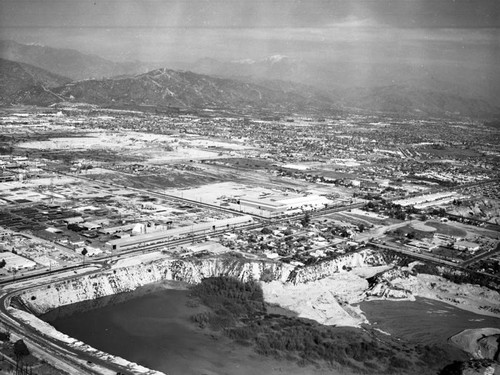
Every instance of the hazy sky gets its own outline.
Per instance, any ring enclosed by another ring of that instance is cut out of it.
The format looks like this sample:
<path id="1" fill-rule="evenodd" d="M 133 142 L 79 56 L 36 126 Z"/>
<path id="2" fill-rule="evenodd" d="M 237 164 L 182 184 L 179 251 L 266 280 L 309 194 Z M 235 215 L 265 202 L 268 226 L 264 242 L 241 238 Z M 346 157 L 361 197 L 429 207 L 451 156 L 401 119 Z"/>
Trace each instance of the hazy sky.
<path id="1" fill-rule="evenodd" d="M 475 68 L 496 66 L 500 61 L 500 0 L 0 0 L 0 37 L 24 43 L 38 43 L 50 46 L 71 48 L 100 55 L 113 60 L 174 61 L 192 61 L 206 56 L 224 60 L 245 59 L 258 59 L 277 54 L 306 59 L 319 59 L 343 61 L 383 61 L 389 59 L 444 63 L 465 64 Z"/>

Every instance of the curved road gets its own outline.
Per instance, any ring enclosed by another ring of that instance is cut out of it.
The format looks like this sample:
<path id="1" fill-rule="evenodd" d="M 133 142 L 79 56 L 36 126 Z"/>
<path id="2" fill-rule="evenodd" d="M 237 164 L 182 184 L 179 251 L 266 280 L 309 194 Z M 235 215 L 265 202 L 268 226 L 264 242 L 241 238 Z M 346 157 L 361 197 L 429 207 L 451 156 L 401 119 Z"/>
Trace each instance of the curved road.
<path id="1" fill-rule="evenodd" d="M 81 274 L 88 274 L 101 272 L 103 268 L 109 267 L 109 262 L 134 254 L 156 250 L 161 247 L 177 245 L 203 238 L 207 235 L 203 233 L 186 238 L 168 241 L 162 243 L 125 251 L 121 253 L 102 257 L 98 261 L 82 266 L 76 266 L 71 269 L 65 269 L 34 275 L 30 275 L 14 281 L 10 281 L 0 290 L 0 319 L 3 325 L 14 335 L 23 338 L 29 347 L 42 358 L 71 374 L 96 375 L 96 374 L 115 375 L 119 373 L 130 375 L 134 373 L 125 367 L 99 358 L 95 356 L 74 348 L 59 340 L 39 332 L 30 325 L 10 314 L 12 307 L 10 307 L 11 300 L 16 294 L 28 290 L 34 286 L 47 285 L 51 284 L 55 279 L 59 280 L 74 278 L 76 273 Z M 379 248 L 404 253 L 427 261 L 436 262 L 449 266 L 460 268 L 457 264 L 432 257 L 425 254 L 416 254 L 411 251 L 370 242 L 369 244 Z M 364 202 L 341 207 L 337 207 L 320 210 L 311 213 L 312 216 L 320 216 L 364 206 Z M 265 218 L 274 223 L 291 220 L 303 216 L 303 214 L 272 218 Z M 262 222 L 236 228 L 247 230 L 254 229 L 270 223 Z M 166 195 L 156 192 L 133 189 L 161 196 Z M 223 229 L 210 234 L 223 234 L 229 230 Z M 187 198 L 169 197 L 188 202 Z M 199 205 L 201 202 L 189 201 Z M 207 204 L 201 204 L 218 208 Z"/>
<path id="2" fill-rule="evenodd" d="M 61 369 L 71 374 L 87 374 L 91 375 L 106 374 L 114 374 L 120 373 L 131 375 L 134 373 L 126 368 L 104 360 L 83 351 L 75 349 L 63 342 L 57 339 L 39 332 L 29 324 L 27 324 L 22 320 L 10 314 L 12 298 L 19 293 L 30 289 L 34 287 L 33 282 L 38 281 L 35 286 L 48 285 L 54 281 L 51 276 L 49 280 L 39 281 L 40 277 L 36 277 L 28 281 L 15 282 L 9 285 L 9 288 L 14 287 L 11 291 L 2 288 L 0 298 L 0 315 L 2 323 L 10 333 L 23 339 L 31 350 L 41 358 Z M 74 272 L 63 271 L 58 275 L 50 275 L 57 276 L 58 280 L 70 279 L 75 277 Z M 88 272 L 82 272 L 78 274 L 88 274 L 102 272 L 102 268 L 93 269 Z"/>

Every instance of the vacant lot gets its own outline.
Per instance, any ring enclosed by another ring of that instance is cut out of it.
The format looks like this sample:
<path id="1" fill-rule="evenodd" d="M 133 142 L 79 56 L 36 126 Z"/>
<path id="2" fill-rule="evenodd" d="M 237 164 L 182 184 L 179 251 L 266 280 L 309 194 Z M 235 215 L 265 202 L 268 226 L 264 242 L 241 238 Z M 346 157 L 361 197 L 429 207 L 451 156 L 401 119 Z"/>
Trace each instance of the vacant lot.
<path id="1" fill-rule="evenodd" d="M 429 221 L 425 223 L 426 225 L 431 226 L 437 229 L 437 232 L 446 235 L 458 237 L 466 237 L 467 233 L 467 232 L 453 225 L 432 221 Z"/>

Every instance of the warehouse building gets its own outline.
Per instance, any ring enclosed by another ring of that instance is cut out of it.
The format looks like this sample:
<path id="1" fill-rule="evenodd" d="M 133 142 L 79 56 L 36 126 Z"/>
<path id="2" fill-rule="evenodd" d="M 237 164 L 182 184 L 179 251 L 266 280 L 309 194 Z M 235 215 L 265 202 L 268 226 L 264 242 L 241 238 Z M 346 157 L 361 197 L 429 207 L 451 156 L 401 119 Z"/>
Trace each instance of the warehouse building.
<path id="1" fill-rule="evenodd" d="M 188 234 L 193 234 L 202 233 L 206 231 L 212 231 L 237 227 L 249 224 L 253 222 L 253 218 L 247 215 L 209 222 L 204 222 L 182 227 L 165 230 L 156 231 L 149 233 L 140 234 L 133 236 L 112 240 L 106 243 L 107 247 L 112 250 L 124 250 L 144 246 L 159 244 L 175 239 L 180 238 Z"/>
<path id="2" fill-rule="evenodd" d="M 265 211 L 272 213 L 283 213 L 290 210 L 299 210 L 308 211 L 316 209 L 320 209 L 332 204 L 333 202 L 324 197 L 316 195 L 311 195 L 307 196 L 298 196 L 289 198 L 287 197 L 270 197 L 248 198 L 239 198 L 239 204 L 243 211 L 247 207 L 253 209 Z"/>

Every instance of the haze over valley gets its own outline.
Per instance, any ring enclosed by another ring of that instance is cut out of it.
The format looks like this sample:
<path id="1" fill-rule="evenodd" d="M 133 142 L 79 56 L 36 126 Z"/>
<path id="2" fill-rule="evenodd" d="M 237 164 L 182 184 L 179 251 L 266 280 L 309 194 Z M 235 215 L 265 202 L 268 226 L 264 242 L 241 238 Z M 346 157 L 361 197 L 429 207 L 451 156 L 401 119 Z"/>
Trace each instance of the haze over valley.
<path id="1" fill-rule="evenodd" d="M 495 0 L 88 0 L 0 0 L 0 349 L 2 374 L 160 375 L 164 374 L 459 375 L 497 374 L 500 370 L 500 6 Z"/>
<path id="2" fill-rule="evenodd" d="M 168 69 L 167 63 L 116 62 L 68 49 L 60 49 L 35 45 L 24 45 L 10 41 L 1 41 L 0 46 L 1 57 L 6 60 L 1 65 L 3 80 L 25 80 L 7 60 L 28 64 L 44 70 L 37 73 L 47 76 L 51 73 L 68 78 L 75 82 L 64 86 L 44 81 L 44 76 L 36 78 L 34 82 L 19 82 L 6 84 L 10 89 L 4 93 L 3 102 L 48 105 L 65 100 L 87 102 L 95 104 L 176 106 L 185 107 L 249 105 L 254 108 L 261 107 L 266 103 L 286 111 L 305 110 L 339 110 L 414 115 L 494 117 L 500 113 L 497 86 L 494 82 L 484 79 L 484 73 L 465 67 L 431 66 L 427 68 L 406 63 L 381 64 L 376 62 L 366 62 L 361 65 L 330 61 L 317 65 L 278 55 L 258 61 L 248 60 L 233 62 L 224 62 L 207 58 L 191 63 L 171 63 L 177 70 Z M 171 82 L 156 82 L 153 78 L 158 76 L 169 71 Z M 39 88 L 37 84 L 49 83 L 48 87 L 54 88 L 53 93 Z M 359 81 L 359 71 L 363 72 L 364 81 Z M 297 101 L 302 102 L 302 106 L 297 107 Z M 216 89 L 211 91 L 207 85 Z"/>

